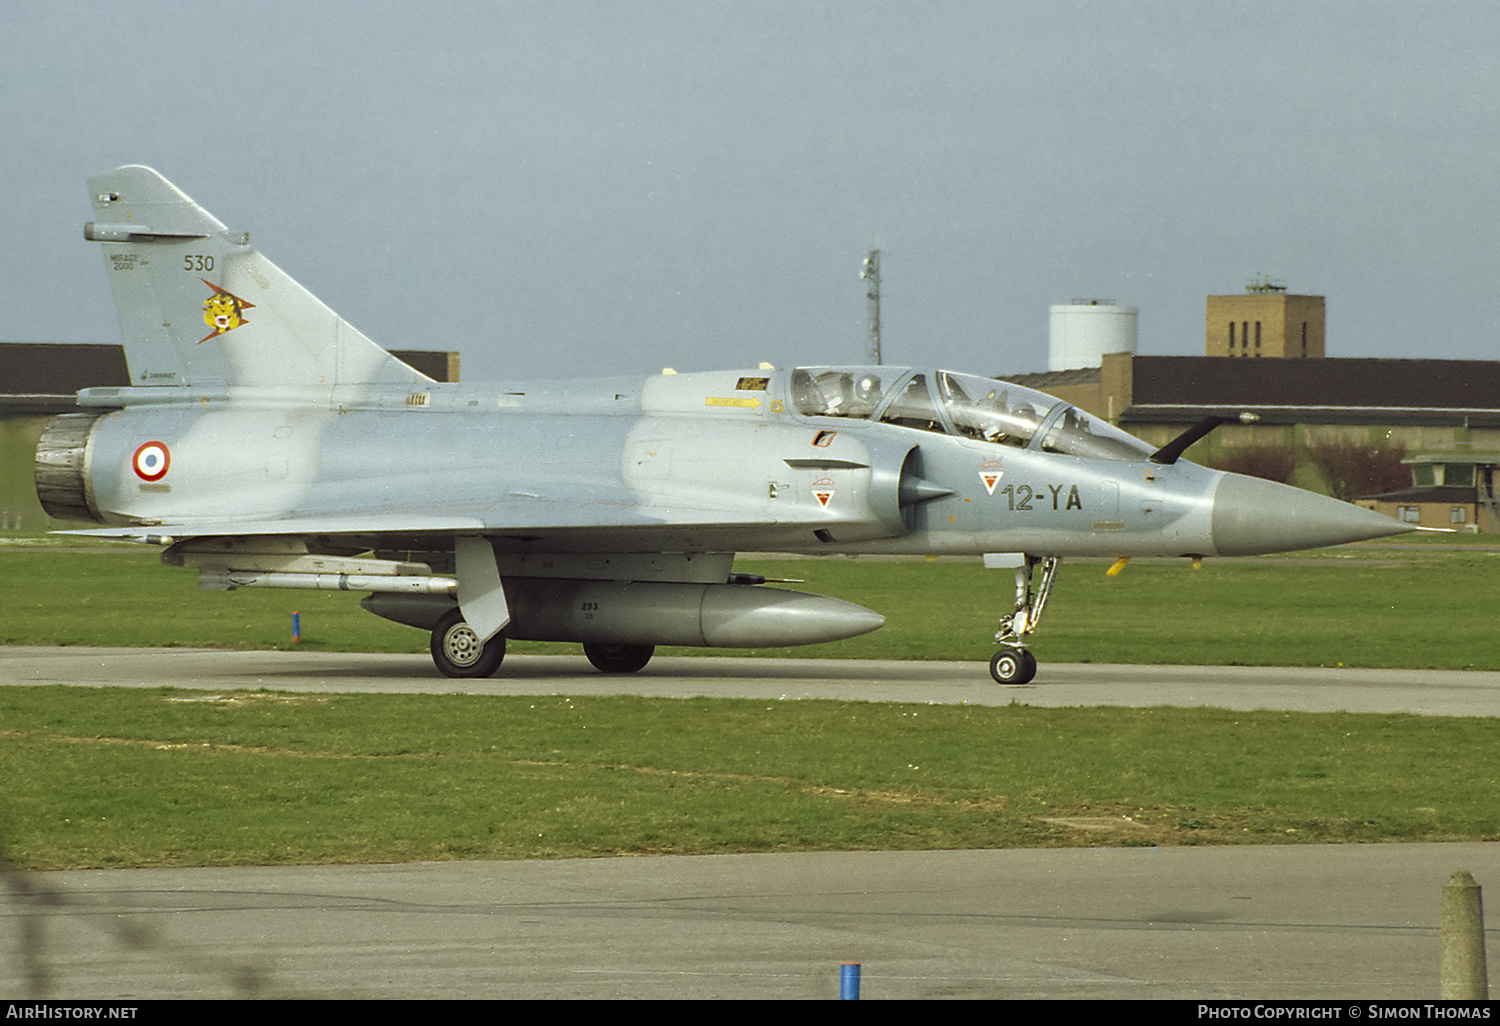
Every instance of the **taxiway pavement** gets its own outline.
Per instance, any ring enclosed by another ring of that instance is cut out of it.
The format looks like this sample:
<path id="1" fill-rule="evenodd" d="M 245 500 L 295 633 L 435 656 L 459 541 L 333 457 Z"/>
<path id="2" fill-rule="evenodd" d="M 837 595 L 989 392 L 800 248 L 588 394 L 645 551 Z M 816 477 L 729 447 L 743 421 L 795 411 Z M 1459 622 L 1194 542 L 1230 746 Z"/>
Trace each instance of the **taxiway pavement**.
<path id="1" fill-rule="evenodd" d="M 1456 868 L 1468 868 L 1482 885 L 1500 886 L 1500 845 L 1466 843 L 774 854 L 388 865 L 109 870 L 27 874 L 37 894 L 5 902 L 0 996 L 39 997 L 25 974 L 47 981 L 46 997 L 77 999 L 285 997 L 440 999 L 583 998 L 835 998 L 841 962 L 861 963 L 863 998 L 1431 1000 L 1440 996 L 1440 889 Z M 25 916 L 37 927 L 25 953 L 17 942 Z M 1494 979 L 1498 937 L 1491 929 L 1487 945 Z"/>
<path id="2" fill-rule="evenodd" d="M 1317 711 L 1406 712 L 1427 715 L 1500 716 L 1500 672 L 1325 668 L 1154 666 L 1043 663 L 1035 682 L 1021 687 L 995 685 L 983 663 L 808 659 L 656 658 L 637 675 L 604 675 L 593 670 L 582 656 L 508 656 L 496 678 L 452 681 L 438 675 L 427 656 L 299 651 L 246 652 L 193 649 L 0 647 L 0 683 L 105 686 L 168 686 L 212 690 L 258 688 L 298 691 L 511 694 L 610 694 L 848 700 L 990 705 L 1017 702 L 1041 706 L 1174 706 Z"/>

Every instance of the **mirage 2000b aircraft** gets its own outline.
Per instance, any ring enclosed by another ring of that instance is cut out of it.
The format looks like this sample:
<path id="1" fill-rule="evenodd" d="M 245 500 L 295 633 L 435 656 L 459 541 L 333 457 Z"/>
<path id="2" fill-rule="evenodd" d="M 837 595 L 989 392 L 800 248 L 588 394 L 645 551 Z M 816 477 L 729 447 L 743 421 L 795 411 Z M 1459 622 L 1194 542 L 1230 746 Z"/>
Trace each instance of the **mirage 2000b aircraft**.
<path id="1" fill-rule="evenodd" d="M 281 587 L 366 591 L 362 604 L 374 614 L 430 631 L 433 660 L 444 675 L 481 678 L 498 670 L 507 638 L 578 642 L 602 672 L 639 671 L 658 645 L 769 647 L 832 641 L 879 628 L 882 616 L 846 601 L 777 589 L 731 569 L 736 551 L 970 555 L 1015 570 L 1015 603 L 1006 595 L 991 673 L 1002 684 L 1029 681 L 1037 664 L 1023 644 L 1038 622 L 1061 557 L 1238 555 L 1308 548 L 1402 533 L 1408 528 L 1387 517 L 1277 483 L 1208 469 L 1177 458 L 1209 424 L 1158 450 L 1053 397 L 994 379 L 927 368 L 808 366 L 561 382 L 436 383 L 399 361 L 348 324 L 154 170 L 128 165 L 88 181 L 94 215 L 84 237 L 101 244 L 132 381 L 129 387 L 83 389 L 76 411 L 51 421 L 37 449 L 37 491 L 50 516 L 109 525 L 83 532 L 165 545 L 164 563 L 198 569 L 201 588 Z"/>

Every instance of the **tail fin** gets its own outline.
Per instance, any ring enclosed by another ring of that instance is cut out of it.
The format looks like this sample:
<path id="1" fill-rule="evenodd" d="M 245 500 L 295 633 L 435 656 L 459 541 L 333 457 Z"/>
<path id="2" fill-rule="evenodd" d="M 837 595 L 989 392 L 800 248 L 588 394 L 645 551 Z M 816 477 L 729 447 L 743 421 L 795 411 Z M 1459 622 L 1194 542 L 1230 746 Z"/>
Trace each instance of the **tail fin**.
<path id="1" fill-rule="evenodd" d="M 131 164 L 88 180 L 96 220 L 85 226 L 85 238 L 102 243 L 132 383 L 138 386 L 408 384 L 430 381 L 360 333 L 250 246 L 247 233 L 232 232 L 153 169 Z"/>

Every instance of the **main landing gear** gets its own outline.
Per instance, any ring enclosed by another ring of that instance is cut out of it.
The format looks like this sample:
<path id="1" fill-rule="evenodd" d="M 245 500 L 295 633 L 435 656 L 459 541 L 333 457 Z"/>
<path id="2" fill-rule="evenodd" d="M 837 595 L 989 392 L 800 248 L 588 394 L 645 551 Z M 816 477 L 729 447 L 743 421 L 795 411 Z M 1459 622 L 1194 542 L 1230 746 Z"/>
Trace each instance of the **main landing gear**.
<path id="1" fill-rule="evenodd" d="M 1020 564 L 1014 567 L 1016 587 L 1014 612 L 1001 616 L 995 641 L 1002 646 L 990 660 L 990 671 L 993 679 L 1000 684 L 1020 685 L 1032 681 L 1037 669 L 1037 659 L 1023 646 L 1022 639 L 1033 631 L 1042 617 L 1061 558 L 1024 555 Z M 1039 563 L 1041 567 L 1040 579 L 1033 588 L 1033 572 Z"/>
<path id="2" fill-rule="evenodd" d="M 487 642 L 481 643 L 476 633 L 464 619 L 460 610 L 455 608 L 445 613 L 438 621 L 431 634 L 430 649 L 436 667 L 444 675 L 451 678 L 483 678 L 491 676 L 499 669 L 505 654 L 506 642 L 503 634 L 498 634 Z M 584 643 L 584 653 L 595 668 L 604 673 L 616 674 L 636 672 L 646 666 L 654 654 L 655 647 L 651 645 Z"/>
<path id="3" fill-rule="evenodd" d="M 633 673 L 643 668 L 650 661 L 656 646 L 647 645 L 583 643 L 583 650 L 593 667 L 605 673 Z"/>
<path id="4" fill-rule="evenodd" d="M 500 666 L 505 654 L 505 639 L 503 634 L 498 634 L 486 642 L 481 643 L 477 634 L 463 618 L 461 611 L 455 607 L 444 614 L 438 621 L 431 634 L 430 649 L 435 665 L 442 674 L 451 678 L 484 678 L 493 675 Z"/>

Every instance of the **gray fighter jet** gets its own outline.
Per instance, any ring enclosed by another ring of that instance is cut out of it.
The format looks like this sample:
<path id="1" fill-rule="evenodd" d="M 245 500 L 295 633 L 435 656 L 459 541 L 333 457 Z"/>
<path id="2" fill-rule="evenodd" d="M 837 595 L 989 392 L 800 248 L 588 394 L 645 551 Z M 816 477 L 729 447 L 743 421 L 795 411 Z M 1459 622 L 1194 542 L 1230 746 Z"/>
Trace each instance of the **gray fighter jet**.
<path id="1" fill-rule="evenodd" d="M 1388 517 L 1280 484 L 1208 469 L 1177 458 L 1210 424 L 1159 450 L 1051 396 L 994 379 L 930 368 L 808 366 L 558 382 L 436 383 L 402 363 L 347 323 L 153 169 L 129 165 L 88 180 L 94 215 L 84 237 L 101 244 L 133 384 L 80 391 L 77 411 L 50 422 L 36 452 L 37 492 L 50 516 L 109 525 L 82 533 L 165 544 L 164 563 L 198 569 L 201 588 L 280 587 L 366 591 L 362 604 L 376 615 L 431 631 L 433 661 L 448 676 L 481 678 L 498 670 L 507 638 L 578 642 L 602 672 L 639 671 L 658 645 L 752 647 L 798 645 L 855 636 L 881 626 L 882 616 L 848 602 L 775 588 L 731 569 L 736 551 L 969 555 L 1015 571 L 1015 603 L 1006 598 L 990 672 L 1002 684 L 1030 681 L 1037 664 L 1023 643 L 1038 624 L 1061 557 L 1238 555 L 1308 548 L 1396 534 L 1409 529 Z"/>

